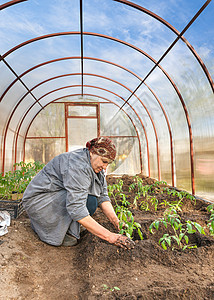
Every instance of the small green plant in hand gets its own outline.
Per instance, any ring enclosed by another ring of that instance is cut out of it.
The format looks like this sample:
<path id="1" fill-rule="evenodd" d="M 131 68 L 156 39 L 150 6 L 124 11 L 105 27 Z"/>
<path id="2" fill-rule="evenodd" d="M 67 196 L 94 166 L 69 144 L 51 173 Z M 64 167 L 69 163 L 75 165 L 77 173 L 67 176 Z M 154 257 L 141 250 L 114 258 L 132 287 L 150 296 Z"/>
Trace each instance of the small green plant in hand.
<path id="1" fill-rule="evenodd" d="M 154 221 L 150 226 L 149 229 L 152 234 L 154 234 L 153 229 L 154 228 L 158 231 L 160 224 L 163 224 L 167 229 L 169 225 L 172 229 L 173 229 L 174 235 L 164 234 L 162 238 L 159 239 L 159 243 L 164 248 L 162 249 L 167 250 L 167 247 L 172 247 L 172 250 L 176 249 L 172 242 L 174 240 L 177 244 L 179 248 L 180 249 L 184 250 L 187 248 L 191 249 L 192 248 L 197 248 L 197 245 L 195 245 L 189 244 L 189 238 L 187 234 L 192 234 L 196 232 L 197 231 L 202 234 L 205 234 L 204 228 L 199 224 L 195 222 L 189 220 L 184 223 L 181 222 L 181 218 L 180 217 L 175 209 L 169 209 L 165 211 L 164 217 Z"/>
<path id="2" fill-rule="evenodd" d="M 208 230 L 209 228 L 210 235 L 214 237 L 214 204 L 212 204 L 207 207 L 207 211 L 211 214 L 210 218 L 207 224 Z"/>

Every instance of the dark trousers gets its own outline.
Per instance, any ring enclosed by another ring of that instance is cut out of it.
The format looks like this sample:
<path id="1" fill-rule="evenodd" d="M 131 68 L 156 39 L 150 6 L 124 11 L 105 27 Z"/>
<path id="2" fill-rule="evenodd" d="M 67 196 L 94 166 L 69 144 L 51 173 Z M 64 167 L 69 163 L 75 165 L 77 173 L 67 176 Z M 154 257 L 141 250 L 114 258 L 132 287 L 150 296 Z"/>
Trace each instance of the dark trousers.
<path id="1" fill-rule="evenodd" d="M 86 205 L 90 215 L 91 217 L 94 214 L 98 206 L 98 204 L 97 197 L 92 195 L 88 195 L 87 201 Z"/>

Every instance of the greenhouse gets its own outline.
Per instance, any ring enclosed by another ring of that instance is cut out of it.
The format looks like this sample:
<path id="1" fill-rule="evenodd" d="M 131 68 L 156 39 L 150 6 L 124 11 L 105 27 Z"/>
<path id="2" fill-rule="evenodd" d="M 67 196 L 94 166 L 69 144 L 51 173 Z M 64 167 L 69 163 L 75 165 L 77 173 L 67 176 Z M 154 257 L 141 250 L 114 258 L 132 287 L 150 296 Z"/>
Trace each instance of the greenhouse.
<path id="1" fill-rule="evenodd" d="M 111 160 L 105 172 L 108 186 L 108 194 L 115 206 L 116 212 L 121 216 L 121 207 L 128 209 L 124 197 L 132 202 L 129 213 L 136 218 L 134 237 L 126 235 L 136 242 L 135 249 L 125 251 L 104 242 L 90 233 L 84 234 L 71 254 L 71 249 L 49 246 L 41 242 L 31 228 L 31 223 L 25 211 L 17 212 L 7 234 L 0 236 L 0 248 L 3 259 L 0 263 L 2 274 L 3 299 L 187 299 L 213 299 L 214 295 L 214 131 L 214 2 L 210 0 L 130 0 L 18 0 L 4 1 L 0 2 L 0 149 L 1 189 L 0 194 L 6 193 L 2 181 L 13 177 L 15 187 L 18 181 L 16 174 L 26 175 L 27 185 L 39 170 L 61 154 L 68 153 L 84 148 L 87 142 L 95 138 L 104 137 L 109 138 L 116 148 L 116 158 Z M 168 220 L 174 231 L 179 230 L 181 235 L 171 235 L 180 248 L 170 252 L 169 232 L 161 238 L 157 232 L 160 224 L 166 227 Z M 95 220 L 111 231 L 110 225 L 97 214 Z M 22 183 L 14 192 L 24 192 L 26 186 Z M 166 220 L 166 209 L 169 201 L 170 197 L 170 217 Z M 181 246 L 181 238 L 185 235 L 186 244 Z M 7 210 L 0 202 L 0 212 Z M 178 227 L 173 227 L 172 215 Z M 27 170 L 27 166 L 34 166 L 33 170 Z M 23 204 L 16 199 L 18 207 Z"/>

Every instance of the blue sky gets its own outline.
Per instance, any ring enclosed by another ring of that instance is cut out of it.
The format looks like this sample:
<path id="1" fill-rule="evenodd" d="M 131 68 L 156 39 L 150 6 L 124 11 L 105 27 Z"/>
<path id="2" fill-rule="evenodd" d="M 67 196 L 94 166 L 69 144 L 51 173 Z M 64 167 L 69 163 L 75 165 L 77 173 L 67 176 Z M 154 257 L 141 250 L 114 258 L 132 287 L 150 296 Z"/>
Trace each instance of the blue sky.
<path id="1" fill-rule="evenodd" d="M 115 37 L 143 50 L 156 60 L 158 60 L 174 40 L 176 36 L 171 30 L 153 18 L 141 12 L 130 7 L 111 0 L 83 0 L 84 31 L 93 32 Z M 24 41 L 38 36 L 56 32 L 71 31 L 79 31 L 79 0 L 29 0 L 0 11 L 0 54 L 4 54 L 7 50 Z M 20 49 L 6 58 L 17 73 L 21 74 L 24 70 L 44 61 L 65 56 L 80 56 L 80 39 L 78 35 L 52 38 L 31 44 Z M 84 40 L 84 55 L 108 60 L 122 65 L 131 70 L 143 79 L 154 64 L 148 58 L 136 51 L 118 43 L 98 37 L 86 36 Z M 178 31 L 182 30 L 205 2 L 204 0 L 140 0 L 134 2 L 152 11 L 175 27 Z M 214 0 L 209 5 L 184 35 L 203 59 L 210 73 L 214 76 L 214 53 L 213 30 Z M 201 76 L 202 84 L 209 88 L 202 71 L 197 64 L 191 53 L 184 43 L 179 42 L 165 59 L 163 65 L 184 93 L 186 88 L 185 82 L 182 82 L 183 74 L 187 73 L 192 76 Z M 103 64 L 86 61 L 85 66 L 88 72 L 96 72 L 124 83 L 133 89 L 138 82 L 135 77 L 125 76 L 121 78 L 122 70 L 108 68 L 103 69 Z M 54 75 L 73 71 L 80 72 L 80 64 L 74 63 L 68 71 L 65 66 L 57 64 L 44 68 L 44 72 L 36 74 L 34 80 L 44 79 L 50 73 Z M 148 79 L 151 84 L 159 88 L 160 94 L 162 96 L 162 88 L 170 90 L 163 74 L 154 74 Z M 196 88 L 193 84 L 190 88 L 192 96 Z M 30 85 L 30 78 L 26 78 L 26 82 Z M 173 93 L 169 93 L 168 98 L 172 97 Z M 197 65 L 197 73 L 195 74 L 195 66 Z M 129 92 L 124 92 L 124 98 Z"/>

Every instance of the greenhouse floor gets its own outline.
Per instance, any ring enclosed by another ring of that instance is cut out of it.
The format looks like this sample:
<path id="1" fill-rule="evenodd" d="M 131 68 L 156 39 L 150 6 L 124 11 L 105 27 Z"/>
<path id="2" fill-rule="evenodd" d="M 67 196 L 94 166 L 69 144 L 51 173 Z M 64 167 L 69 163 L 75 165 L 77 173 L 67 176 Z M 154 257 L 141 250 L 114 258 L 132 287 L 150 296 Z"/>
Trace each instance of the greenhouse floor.
<path id="1" fill-rule="evenodd" d="M 16 300 L 27 299 L 43 300 L 104 299 L 159 299 L 189 299 L 214 299 L 214 239 L 207 235 L 195 234 L 192 242 L 197 243 L 198 249 L 174 250 L 164 250 L 158 243 L 161 232 L 152 235 L 149 231 L 149 225 L 160 216 L 161 211 L 142 211 L 138 209 L 132 209 L 136 221 L 141 224 L 144 239 L 140 240 L 135 233 L 134 239 L 137 245 L 131 250 L 125 250 L 112 245 L 87 232 L 82 237 L 79 243 L 73 247 L 53 247 L 41 242 L 31 228 L 28 216 L 24 213 L 17 219 L 12 221 L 8 234 L 0 238 L 3 242 L 0 246 L 0 274 L 1 284 L 0 300 L 12 299 Z M 190 201 L 183 204 L 183 217 L 196 221 L 204 226 L 209 218 L 208 212 L 204 208 L 208 205 L 198 201 L 195 206 Z M 113 232 L 113 228 L 98 208 L 95 219 Z M 126 180 L 127 186 L 131 183 L 129 176 L 123 176 L 125 190 Z M 113 183 L 115 178 L 108 177 L 109 182 Z M 129 195 L 129 199 L 133 198 L 132 191 Z"/>

